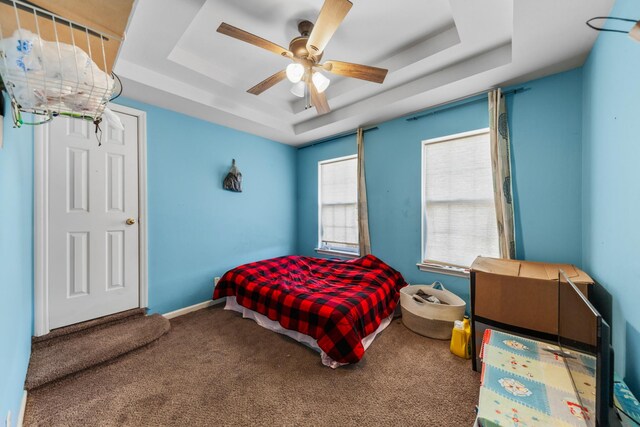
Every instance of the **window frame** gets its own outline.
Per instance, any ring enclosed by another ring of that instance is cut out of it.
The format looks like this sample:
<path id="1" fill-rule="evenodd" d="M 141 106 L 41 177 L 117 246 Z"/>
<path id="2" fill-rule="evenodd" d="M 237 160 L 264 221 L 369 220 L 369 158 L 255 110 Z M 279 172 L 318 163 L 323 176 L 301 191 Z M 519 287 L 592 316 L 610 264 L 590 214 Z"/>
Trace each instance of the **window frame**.
<path id="1" fill-rule="evenodd" d="M 322 247 L 322 194 L 321 190 L 322 186 L 322 166 L 326 164 L 341 162 L 342 161 L 353 160 L 358 158 L 357 154 L 342 156 L 318 161 L 317 178 L 318 193 L 317 194 L 317 213 L 318 217 L 317 234 L 317 246 L 314 250 L 320 254 L 332 255 L 345 258 L 356 258 L 360 257 L 360 252 L 359 248 L 354 252 L 335 249 L 325 248 Z M 357 183 L 356 184 L 356 211 L 357 209 L 357 196 L 358 192 Z"/>
<path id="2" fill-rule="evenodd" d="M 470 278 L 470 267 L 457 265 L 435 260 L 431 260 L 426 257 L 426 202 L 425 198 L 426 190 L 426 171 L 425 152 L 428 145 L 484 134 L 490 135 L 490 127 L 483 128 L 429 139 L 421 141 L 421 193 L 420 197 L 421 203 L 421 241 L 420 262 L 416 265 L 421 271 L 435 273 L 444 274 L 459 277 Z"/>

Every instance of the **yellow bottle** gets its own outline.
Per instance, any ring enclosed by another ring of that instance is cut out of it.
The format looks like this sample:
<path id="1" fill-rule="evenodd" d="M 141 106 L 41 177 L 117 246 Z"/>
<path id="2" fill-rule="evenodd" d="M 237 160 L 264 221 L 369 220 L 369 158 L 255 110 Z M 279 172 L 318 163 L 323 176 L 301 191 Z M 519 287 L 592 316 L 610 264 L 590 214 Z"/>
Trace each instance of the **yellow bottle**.
<path id="1" fill-rule="evenodd" d="M 471 333 L 469 320 L 466 315 L 463 321 L 456 320 L 453 328 L 450 347 L 450 351 L 455 355 L 462 358 L 469 359 L 471 354 L 469 343 Z"/>
<path id="2" fill-rule="evenodd" d="M 466 341 L 466 358 L 469 359 L 471 358 L 471 329 L 469 316 L 464 315 L 463 324 L 465 333 Z"/>

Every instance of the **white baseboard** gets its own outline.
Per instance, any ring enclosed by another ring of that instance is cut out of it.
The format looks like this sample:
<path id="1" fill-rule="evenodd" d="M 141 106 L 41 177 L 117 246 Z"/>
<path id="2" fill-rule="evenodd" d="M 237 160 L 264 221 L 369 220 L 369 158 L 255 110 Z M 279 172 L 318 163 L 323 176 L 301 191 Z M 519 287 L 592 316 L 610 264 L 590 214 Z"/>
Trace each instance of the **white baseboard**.
<path id="1" fill-rule="evenodd" d="M 16 425 L 18 427 L 22 427 L 23 425 L 24 417 L 26 408 L 27 396 L 27 390 L 24 390 L 19 413 Z"/>
<path id="2" fill-rule="evenodd" d="M 225 301 L 225 298 L 221 298 L 216 300 L 210 300 L 199 303 L 186 307 L 170 312 L 163 314 L 164 318 L 170 319 L 187 314 L 191 312 L 203 309 L 214 305 L 219 304 Z"/>

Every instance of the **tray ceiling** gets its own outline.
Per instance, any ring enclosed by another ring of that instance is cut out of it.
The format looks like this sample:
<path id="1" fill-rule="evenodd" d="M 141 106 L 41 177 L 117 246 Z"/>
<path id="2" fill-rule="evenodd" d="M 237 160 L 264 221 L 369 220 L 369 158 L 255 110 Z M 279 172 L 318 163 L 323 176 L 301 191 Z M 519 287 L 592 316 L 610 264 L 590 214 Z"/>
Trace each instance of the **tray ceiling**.
<path id="1" fill-rule="evenodd" d="M 297 33 L 297 23 L 305 19 L 315 21 L 323 0 L 138 0 L 116 68 L 124 83 L 125 96 L 292 145 L 300 145 L 353 129 L 357 126 L 380 122 L 500 85 L 518 82 L 579 66 L 583 63 L 598 34 L 583 23 L 592 16 L 608 14 L 614 0 L 539 0 L 528 2 L 497 0 L 474 1 L 470 0 L 405 0 L 393 4 L 401 6 L 392 9 L 388 0 L 354 1 L 353 7 L 325 50 L 324 58 L 364 64 L 390 69 L 383 85 L 328 74 L 331 84 L 325 93 L 333 111 L 319 117 L 313 108 L 305 109 L 305 101 L 290 94 L 291 83 L 285 80 L 257 97 L 245 91 L 290 63 L 287 59 L 215 32 L 223 21 L 286 47 Z"/>

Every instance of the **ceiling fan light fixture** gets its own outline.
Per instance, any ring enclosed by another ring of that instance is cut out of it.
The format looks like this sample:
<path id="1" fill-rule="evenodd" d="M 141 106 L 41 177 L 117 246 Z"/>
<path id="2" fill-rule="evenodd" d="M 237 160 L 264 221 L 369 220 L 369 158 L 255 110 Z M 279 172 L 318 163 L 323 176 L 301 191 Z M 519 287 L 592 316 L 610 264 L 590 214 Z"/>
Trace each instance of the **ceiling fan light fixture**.
<path id="1" fill-rule="evenodd" d="M 315 71 L 312 76 L 312 81 L 316 88 L 318 92 L 318 93 L 322 93 L 326 90 L 330 83 L 330 79 L 325 76 L 322 73 Z"/>
<path id="2" fill-rule="evenodd" d="M 290 91 L 293 95 L 298 96 L 296 97 L 304 98 L 305 94 L 305 84 L 303 81 L 299 81 L 293 85 Z"/>
<path id="3" fill-rule="evenodd" d="M 286 68 L 286 76 L 292 83 L 296 83 L 300 82 L 304 74 L 305 70 L 303 65 L 298 63 L 291 63 Z"/>

